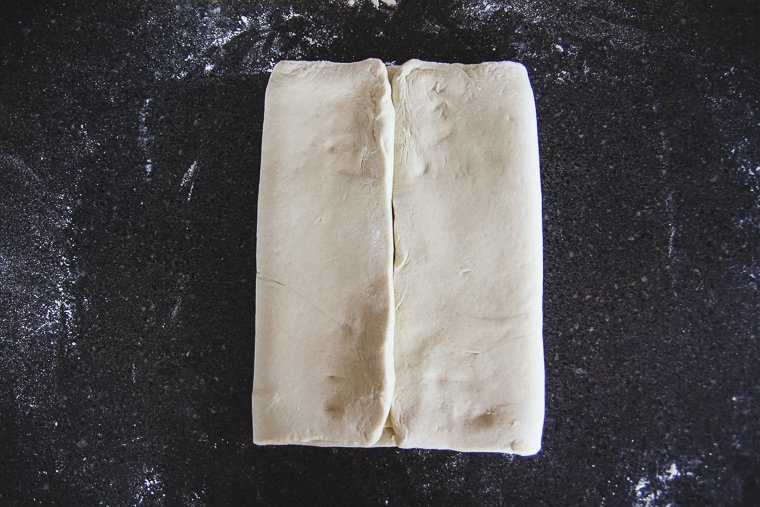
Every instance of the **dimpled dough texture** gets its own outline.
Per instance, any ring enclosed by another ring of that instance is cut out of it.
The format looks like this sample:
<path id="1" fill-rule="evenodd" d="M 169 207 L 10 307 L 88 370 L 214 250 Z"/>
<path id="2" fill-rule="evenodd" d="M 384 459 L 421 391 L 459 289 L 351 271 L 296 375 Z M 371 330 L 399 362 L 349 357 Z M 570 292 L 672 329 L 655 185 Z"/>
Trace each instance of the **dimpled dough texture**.
<path id="1" fill-rule="evenodd" d="M 396 297 L 395 355 L 396 383 L 391 415 L 397 446 L 532 454 L 540 449 L 544 410 L 544 380 L 542 338 L 542 236 L 537 134 L 533 97 L 525 67 L 508 61 L 475 65 L 445 64 L 409 61 L 393 74 L 393 99 L 396 112 L 395 162 L 393 199 L 396 245 L 394 282 Z"/>
<path id="2" fill-rule="evenodd" d="M 343 446 L 372 446 L 381 438 L 388 414 L 393 389 L 392 332 L 393 325 L 391 188 L 394 116 L 386 67 L 378 59 L 349 64 L 281 61 L 274 69 L 266 93 L 257 236 L 256 329 L 253 402 L 254 442 L 261 444 L 299 444 Z"/>

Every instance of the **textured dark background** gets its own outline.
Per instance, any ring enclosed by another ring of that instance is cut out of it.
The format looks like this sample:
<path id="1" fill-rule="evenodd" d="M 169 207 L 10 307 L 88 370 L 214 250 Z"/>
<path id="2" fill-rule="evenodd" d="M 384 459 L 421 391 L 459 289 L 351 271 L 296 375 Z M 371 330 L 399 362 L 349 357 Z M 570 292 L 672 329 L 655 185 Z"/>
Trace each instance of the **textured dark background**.
<path id="1" fill-rule="evenodd" d="M 325 1 L 220 2 L 27 2 L 0 8 L 0 504 L 208 505 L 266 503 L 513 505 L 760 505 L 760 291 L 760 8 L 758 2 L 576 0 L 443 2 L 402 1 L 395 7 Z M 441 61 L 518 60 L 528 67 L 538 103 L 545 218 L 545 329 L 547 412 L 543 452 L 534 458 L 424 451 L 254 447 L 251 443 L 250 402 L 253 356 L 256 207 L 264 90 L 273 63 L 284 58 L 353 61 L 368 57 L 399 63 L 413 57 Z"/>

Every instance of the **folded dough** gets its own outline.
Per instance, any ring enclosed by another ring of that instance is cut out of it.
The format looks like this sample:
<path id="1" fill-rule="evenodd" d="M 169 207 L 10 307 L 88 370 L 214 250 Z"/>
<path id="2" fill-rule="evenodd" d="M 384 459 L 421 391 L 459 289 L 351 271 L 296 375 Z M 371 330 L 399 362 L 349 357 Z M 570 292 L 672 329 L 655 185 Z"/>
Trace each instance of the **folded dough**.
<path id="1" fill-rule="evenodd" d="M 389 411 L 393 389 L 392 328 L 393 324 L 391 187 L 394 116 L 386 67 L 375 59 L 348 64 L 285 61 L 277 64 L 269 81 L 266 95 L 257 233 L 256 331 L 253 402 L 253 439 L 257 444 L 300 444 L 344 446 L 371 446 L 380 440 Z"/>
<path id="2" fill-rule="evenodd" d="M 387 70 L 378 59 L 356 63 L 282 62 L 275 67 L 267 89 L 258 218 L 255 367 L 253 401 L 254 443 L 412 447 L 533 454 L 540 449 L 544 403 L 542 333 L 542 256 L 541 207 L 535 110 L 525 67 L 509 62 L 462 65 L 413 61 Z M 387 73 L 392 77 L 393 105 Z M 391 219 L 391 188 L 395 221 Z M 395 168 L 393 160 L 395 115 Z M 394 283 L 396 316 L 394 334 Z"/>
<path id="3" fill-rule="evenodd" d="M 542 231 L 538 149 L 534 101 L 526 70 L 521 64 L 505 62 L 470 65 L 430 63 L 412 60 L 396 71 L 392 87 L 396 113 L 395 168 L 393 189 L 396 305 L 395 350 L 396 385 L 391 413 L 397 446 L 533 454 L 540 449 L 544 412 L 544 380 L 542 338 Z"/>

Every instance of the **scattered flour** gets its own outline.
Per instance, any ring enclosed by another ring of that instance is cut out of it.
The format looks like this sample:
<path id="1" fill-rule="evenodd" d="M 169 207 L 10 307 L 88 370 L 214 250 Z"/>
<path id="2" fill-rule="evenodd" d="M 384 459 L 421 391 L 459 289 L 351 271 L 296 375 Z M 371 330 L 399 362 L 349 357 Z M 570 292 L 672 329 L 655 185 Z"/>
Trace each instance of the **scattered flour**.
<path id="1" fill-rule="evenodd" d="M 751 87 L 742 86 L 751 63 L 742 59 L 738 65 L 716 70 L 716 80 L 722 81 L 721 94 L 714 94 L 706 97 L 706 106 L 711 109 L 716 128 L 721 138 L 722 150 L 718 171 L 710 181 L 715 182 L 719 180 L 721 172 L 726 172 L 743 182 L 751 204 L 746 213 L 740 214 L 733 219 L 733 223 L 740 235 L 752 242 L 760 229 L 760 150 L 756 131 L 736 128 L 738 118 L 750 121 L 759 126 L 757 119 L 760 115 L 760 110 L 756 97 L 757 91 Z M 732 266 L 732 270 L 740 275 L 749 290 L 757 291 L 760 277 L 760 257 L 753 255 L 743 263 Z"/>
<path id="2" fill-rule="evenodd" d="M 76 267 L 77 259 L 73 254 L 72 223 L 76 204 L 68 191 L 47 181 L 51 170 L 45 166 L 45 156 L 33 164 L 9 153 L 0 153 L 1 181 L 15 192 L 12 197 L 0 188 L 0 237 L 4 238 L 0 246 L 0 313 L 3 322 L 0 326 L 0 347 L 5 351 L 0 356 L 0 369 L 11 375 L 18 414 L 33 415 L 36 409 L 42 407 L 46 410 L 55 405 L 56 370 L 60 352 L 72 351 L 77 345 L 77 300 L 73 292 L 77 281 Z M 84 143 L 78 148 L 85 152 L 88 146 Z M 72 186 L 75 192 L 77 183 L 76 178 Z"/>
<path id="3" fill-rule="evenodd" d="M 755 158 L 752 154 L 752 150 L 757 149 L 747 137 L 743 137 L 735 143 L 726 147 L 726 154 L 724 155 L 723 162 L 730 165 L 732 169 L 744 176 L 752 193 L 758 194 L 758 201 L 760 204 L 760 158 Z"/>
<path id="4" fill-rule="evenodd" d="M 380 2 L 387 6 L 396 6 L 397 3 L 396 0 L 370 0 L 372 4 L 376 7 L 380 7 Z M 352 7 L 356 5 L 357 4 L 357 0 L 347 0 L 347 4 Z"/>
<path id="5" fill-rule="evenodd" d="M 152 174 L 152 160 L 150 152 L 150 148 L 153 141 L 153 137 L 150 133 L 147 125 L 147 121 L 149 116 L 152 100 L 151 98 L 146 98 L 143 102 L 143 104 L 138 113 L 138 134 L 137 141 L 145 160 L 143 167 L 146 178 Z"/>
<path id="6" fill-rule="evenodd" d="M 188 279 L 188 276 L 185 274 L 180 274 L 178 278 L 178 285 L 176 291 L 177 295 L 177 299 L 175 304 L 172 309 L 170 318 L 172 322 L 176 321 L 182 306 L 184 296 Z"/>
<path id="7" fill-rule="evenodd" d="M 188 193 L 187 198 L 188 203 L 191 199 L 195 182 L 194 181 L 195 175 L 197 168 L 197 160 L 193 161 L 182 178 L 180 184 L 180 189 L 187 189 Z"/>
<path id="8" fill-rule="evenodd" d="M 134 496 L 132 500 L 134 505 L 140 505 L 147 504 L 154 505 L 166 500 L 166 495 L 163 486 L 163 482 L 160 476 L 153 467 L 146 467 L 141 473 L 137 474 L 133 488 L 134 492 Z"/>
<path id="9" fill-rule="evenodd" d="M 181 80 L 193 72 L 211 73 L 219 68 L 219 61 L 238 38 L 246 37 L 246 42 L 240 46 L 245 56 L 230 72 L 244 74 L 256 74 L 270 71 L 277 60 L 276 45 L 266 43 L 270 28 L 268 19 L 269 13 L 260 5 L 256 11 L 242 15 L 230 13 L 228 8 L 217 5 L 207 9 L 199 8 L 191 2 L 180 2 L 173 6 L 162 5 L 148 11 L 138 25 L 138 32 L 156 42 L 148 49 L 152 56 L 154 76 L 158 79 L 170 79 Z"/>
<path id="10" fill-rule="evenodd" d="M 673 462 L 664 470 L 657 473 L 654 477 L 644 476 L 640 478 L 634 486 L 634 505 L 641 507 L 653 507 L 659 505 L 673 505 L 670 503 L 664 503 L 662 499 L 667 499 L 669 489 L 674 481 L 683 476 L 688 477 L 693 477 L 695 473 L 691 472 L 682 473 L 677 464 Z"/>
<path id="11" fill-rule="evenodd" d="M 47 167 L 44 152 L 38 160 L 24 160 L 0 144 L 0 183 L 10 179 L 14 188 L 25 188 L 10 199 L 0 186 L 0 214 L 8 218 L 0 222 L 0 302 L 4 323 L 0 324 L 0 368 L 11 373 L 14 383 L 13 394 L 19 417 L 36 417 L 42 407 L 56 406 L 56 369 L 62 355 L 78 351 L 78 307 L 87 303 L 75 293 L 80 267 L 75 251 L 72 230 L 77 204 L 76 186 L 49 185 L 47 179 L 57 171 L 69 171 L 77 177 L 75 156 L 65 168 Z M 187 1 L 167 4 L 147 3 L 137 24 L 136 36 L 147 42 L 151 60 L 146 65 L 155 78 L 180 85 L 190 74 L 217 75 L 254 75 L 269 72 L 284 52 L 270 25 L 275 18 L 287 21 L 304 17 L 292 7 L 282 13 L 256 5 L 244 15 L 233 13 L 225 6 L 203 7 Z M 474 29 L 498 21 L 504 12 L 518 21 L 517 34 L 545 34 L 550 26 L 576 26 L 577 30 L 546 46 L 562 63 L 546 82 L 573 83 L 579 76 L 565 69 L 582 68 L 581 78 L 595 72 L 578 54 L 584 40 L 593 40 L 637 52 L 647 43 L 648 35 L 626 21 L 633 15 L 618 5 L 617 22 L 581 12 L 578 2 L 564 8 L 527 0 L 517 0 L 507 4 L 490 0 L 475 0 L 456 8 L 455 19 L 463 26 Z M 760 196 L 759 165 L 752 139 L 739 136 L 726 143 L 723 162 L 745 177 L 755 195 Z M 673 483 L 693 473 L 683 472 L 675 462 L 653 476 L 645 475 L 632 483 L 636 505 L 658 505 Z M 140 466 L 125 479 L 131 483 L 132 503 L 139 505 L 161 503 L 166 497 L 164 479 L 172 481 L 155 466 Z M 145 98 L 137 114 L 137 143 L 141 153 L 143 177 L 150 177 L 154 170 L 153 137 L 150 127 L 154 106 L 152 97 Z M 81 155 L 97 153 L 101 145 L 85 123 L 77 124 L 75 151 Z M 671 191 L 665 203 L 668 217 L 667 250 L 671 261 L 677 254 L 676 208 Z M 179 191 L 187 192 L 187 202 L 191 200 L 199 168 L 197 159 L 189 166 L 179 182 Z M 546 55 L 538 48 L 525 43 L 517 49 L 517 56 L 537 60 Z M 180 278 L 177 300 L 171 311 L 171 321 L 176 320 L 182 308 L 185 278 Z M 315 45 L 339 36 L 329 30 L 314 37 L 304 34 L 304 42 Z M 185 504 L 200 504 L 203 487 L 182 496 Z M 468 462 L 456 455 L 446 466 L 453 470 L 465 468 Z M 140 364 L 131 363 L 131 383 L 137 384 Z M 741 218 L 741 226 L 758 227 L 747 218 Z M 235 65 L 225 65 L 231 53 L 236 53 Z M 64 469 L 63 463 L 55 461 L 56 474 Z M 343 0 L 352 7 L 365 0 Z M 741 397 L 733 397 L 734 408 L 741 404 Z M 396 5 L 394 0 L 382 0 L 386 6 Z M 58 422 L 50 419 L 50 428 L 58 428 Z M 378 8 L 380 0 L 370 0 Z M 760 273 L 756 265 L 751 273 Z M 587 373 L 578 368 L 578 376 Z"/>

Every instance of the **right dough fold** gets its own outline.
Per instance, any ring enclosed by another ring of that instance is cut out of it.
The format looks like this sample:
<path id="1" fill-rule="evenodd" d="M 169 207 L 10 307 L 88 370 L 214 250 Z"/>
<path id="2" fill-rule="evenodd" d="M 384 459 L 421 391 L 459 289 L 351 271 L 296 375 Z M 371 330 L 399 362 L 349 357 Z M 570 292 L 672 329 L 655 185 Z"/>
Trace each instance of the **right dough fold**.
<path id="1" fill-rule="evenodd" d="M 396 122 L 393 197 L 395 248 L 394 286 L 396 302 L 394 353 L 396 380 L 391 416 L 397 446 L 534 455 L 540 449 L 544 412 L 544 380 L 542 330 L 542 227 L 537 132 L 533 96 L 525 67 L 508 61 L 473 65 L 431 63 L 411 60 L 396 70 L 392 85 Z"/>

